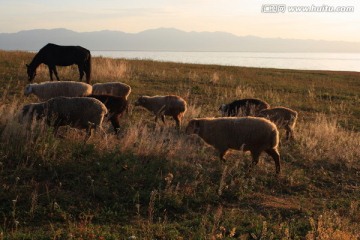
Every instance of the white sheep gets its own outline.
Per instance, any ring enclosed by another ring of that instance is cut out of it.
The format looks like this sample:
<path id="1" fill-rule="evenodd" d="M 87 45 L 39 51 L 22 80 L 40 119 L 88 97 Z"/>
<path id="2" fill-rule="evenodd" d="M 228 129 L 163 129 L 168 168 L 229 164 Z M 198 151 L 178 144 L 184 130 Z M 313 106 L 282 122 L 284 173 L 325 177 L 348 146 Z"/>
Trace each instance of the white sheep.
<path id="1" fill-rule="evenodd" d="M 41 101 L 45 101 L 55 97 L 61 97 L 59 96 L 70 97 L 81 97 L 90 95 L 92 92 L 92 86 L 86 83 L 81 82 L 67 81 L 60 81 L 56 82 L 51 81 L 47 82 L 28 84 L 25 89 L 24 94 L 26 96 L 33 94 L 37 96 Z"/>
<path id="2" fill-rule="evenodd" d="M 262 117 L 266 118 L 275 123 L 279 130 L 280 129 L 285 129 L 286 131 L 286 140 L 293 139 L 294 139 L 294 130 L 298 116 L 297 112 L 291 109 L 284 107 L 274 107 L 276 108 L 265 109 L 260 111 L 258 115 L 258 117 Z"/>
<path id="3" fill-rule="evenodd" d="M 122 97 L 125 97 L 126 100 L 131 92 L 131 87 L 128 85 L 124 83 L 118 82 L 108 82 L 106 83 L 97 83 L 93 85 L 93 95 L 110 95 Z"/>
<path id="4" fill-rule="evenodd" d="M 186 134 L 196 134 L 204 140 L 208 144 L 212 146 L 218 150 L 220 154 L 219 156 L 222 161 L 225 161 L 224 157 L 229 148 L 237 150 L 250 151 L 252 156 L 252 163 L 249 170 L 258 163 L 260 154 L 264 151 L 274 159 L 276 170 L 276 174 L 280 174 L 280 155 L 278 150 L 279 138 L 279 133 L 275 124 L 264 118 L 250 117 L 223 117 L 219 118 L 195 118 L 190 121 L 186 129 Z"/>
<path id="5" fill-rule="evenodd" d="M 165 122 L 165 116 L 172 116 L 176 123 L 176 128 L 180 128 L 181 123 L 181 119 L 186 111 L 187 109 L 187 105 L 186 101 L 182 98 L 178 96 L 172 95 L 168 95 L 166 96 L 143 96 L 139 97 L 137 101 L 135 102 L 135 106 L 141 106 L 145 108 L 151 112 L 155 114 L 155 123 L 159 117 L 160 117 L 164 124 Z"/>
<path id="6" fill-rule="evenodd" d="M 106 106 L 100 101 L 94 98 L 80 97 L 68 98 L 70 97 L 56 97 L 44 102 L 25 105 L 22 109 L 22 119 L 33 119 L 35 116 L 37 120 L 44 118 L 47 124 L 54 127 L 54 134 L 57 135 L 58 127 L 68 125 L 72 127 L 80 129 L 86 129 L 87 135 L 86 133 L 85 142 L 91 137 L 92 129 L 97 129 L 97 127 L 101 128 L 104 117 L 108 112 Z"/>

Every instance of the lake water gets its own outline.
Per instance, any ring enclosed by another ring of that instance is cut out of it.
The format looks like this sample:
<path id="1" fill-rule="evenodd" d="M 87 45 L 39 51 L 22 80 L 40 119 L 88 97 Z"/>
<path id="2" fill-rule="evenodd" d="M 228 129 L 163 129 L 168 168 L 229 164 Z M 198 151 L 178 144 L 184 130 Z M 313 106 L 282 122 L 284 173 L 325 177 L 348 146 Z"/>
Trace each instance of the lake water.
<path id="1" fill-rule="evenodd" d="M 155 52 L 147 51 L 91 51 L 93 56 L 100 56 L 114 58 L 137 59 L 144 59 L 160 61 L 165 61 L 185 63 L 206 64 L 211 64 L 233 66 L 255 67 L 268 68 L 288 69 L 311 70 L 323 70 L 346 71 L 353 71 L 360 72 L 360 53 L 270 53 L 248 52 L 165 52 L 159 51 Z"/>

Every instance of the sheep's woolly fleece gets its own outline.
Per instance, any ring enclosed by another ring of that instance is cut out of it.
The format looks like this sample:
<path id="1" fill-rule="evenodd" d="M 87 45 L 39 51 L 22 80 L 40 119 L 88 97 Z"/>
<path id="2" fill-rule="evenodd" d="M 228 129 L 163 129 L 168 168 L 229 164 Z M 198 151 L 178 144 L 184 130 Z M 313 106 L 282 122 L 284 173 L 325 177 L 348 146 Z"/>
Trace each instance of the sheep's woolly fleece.
<path id="1" fill-rule="evenodd" d="M 40 83 L 28 84 L 25 89 L 24 94 L 26 96 L 33 94 L 37 96 L 41 101 L 45 101 L 55 97 L 61 97 L 59 96 L 70 97 L 82 97 L 90 95 L 92 92 L 92 86 L 88 84 L 82 82 L 66 81 L 55 82 L 49 81 L 51 82 L 44 82 Z"/>

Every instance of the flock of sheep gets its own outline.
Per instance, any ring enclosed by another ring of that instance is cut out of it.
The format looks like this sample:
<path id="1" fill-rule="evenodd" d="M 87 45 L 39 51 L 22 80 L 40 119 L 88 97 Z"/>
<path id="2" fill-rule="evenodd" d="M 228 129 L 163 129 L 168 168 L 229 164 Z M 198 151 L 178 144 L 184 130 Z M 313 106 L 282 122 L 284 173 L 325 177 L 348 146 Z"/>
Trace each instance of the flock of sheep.
<path id="1" fill-rule="evenodd" d="M 93 129 L 101 128 L 105 116 L 112 124 L 116 134 L 120 128 L 119 119 L 129 106 L 128 97 L 131 92 L 131 86 L 120 82 L 100 83 L 92 85 L 83 82 L 63 81 L 54 82 L 50 81 L 37 84 L 27 84 L 24 93 L 26 95 L 35 94 L 41 102 L 28 104 L 22 107 L 22 120 L 44 119 L 47 124 L 54 127 L 55 136 L 59 127 L 67 125 L 77 128 L 86 130 L 85 142 L 91 137 Z M 186 128 L 186 134 L 196 134 L 219 151 L 221 160 L 225 160 L 224 156 L 229 149 L 250 151 L 252 156 L 252 166 L 257 164 L 260 154 L 264 151 L 274 159 L 277 175 L 280 171 L 280 155 L 278 150 L 279 140 L 279 133 L 278 128 L 284 128 L 286 132 L 286 139 L 293 138 L 293 132 L 297 117 L 297 112 L 284 107 L 270 108 L 269 104 L 259 99 L 241 99 L 228 104 L 221 105 L 219 109 L 223 117 L 215 118 L 196 118 L 191 120 Z M 176 127 L 180 130 L 181 120 L 187 109 L 187 103 L 183 98 L 173 95 L 166 96 L 142 96 L 138 98 L 134 105 L 143 107 L 155 115 L 155 122 L 159 117 L 164 122 L 166 116 L 172 116 L 176 123 Z"/>

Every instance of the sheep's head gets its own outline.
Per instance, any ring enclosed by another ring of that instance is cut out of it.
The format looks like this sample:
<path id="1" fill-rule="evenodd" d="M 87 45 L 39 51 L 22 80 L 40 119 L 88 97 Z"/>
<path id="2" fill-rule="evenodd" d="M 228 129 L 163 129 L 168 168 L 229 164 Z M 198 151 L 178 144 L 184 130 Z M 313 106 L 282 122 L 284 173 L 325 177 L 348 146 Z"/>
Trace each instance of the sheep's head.
<path id="1" fill-rule="evenodd" d="M 21 117 L 21 122 L 24 122 L 22 121 L 28 119 L 26 120 L 30 121 L 35 117 L 37 121 L 44 117 L 45 110 L 45 106 L 42 104 L 27 104 L 29 105 L 25 105 L 22 109 L 20 117 Z"/>
<path id="2" fill-rule="evenodd" d="M 147 101 L 147 96 L 140 96 L 134 104 L 136 106 L 143 106 Z"/>
<path id="3" fill-rule="evenodd" d="M 266 112 L 267 112 L 265 108 L 265 112 L 264 110 L 262 110 L 258 112 L 257 112 L 255 116 L 260 117 L 264 117 L 265 119 L 267 115 Z"/>
<path id="4" fill-rule="evenodd" d="M 200 121 L 196 119 L 192 119 L 188 124 L 188 126 L 187 126 L 185 131 L 187 135 L 194 134 L 198 134 L 200 131 Z"/>
<path id="5" fill-rule="evenodd" d="M 227 104 L 223 104 L 219 107 L 218 111 L 222 114 L 223 118 L 227 113 L 228 111 L 228 105 Z"/>
<path id="6" fill-rule="evenodd" d="M 32 84 L 28 84 L 25 88 L 24 93 L 25 96 L 29 96 L 32 92 L 33 91 Z"/>
<path id="7" fill-rule="evenodd" d="M 20 114 L 18 116 L 18 121 L 22 124 L 26 122 L 30 122 L 30 119 L 32 119 L 32 109 L 31 105 L 33 104 L 28 104 L 30 105 L 25 105 L 22 109 Z"/>

